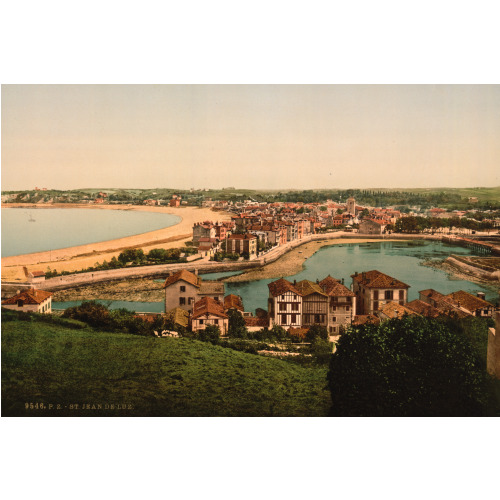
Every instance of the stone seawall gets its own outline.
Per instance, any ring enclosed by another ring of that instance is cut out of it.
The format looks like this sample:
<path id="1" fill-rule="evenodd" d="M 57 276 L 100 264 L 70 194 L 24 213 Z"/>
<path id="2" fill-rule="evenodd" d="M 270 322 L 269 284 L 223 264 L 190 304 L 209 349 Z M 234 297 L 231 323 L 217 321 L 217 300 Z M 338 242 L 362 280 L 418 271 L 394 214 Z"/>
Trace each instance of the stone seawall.
<path id="1" fill-rule="evenodd" d="M 253 260 L 245 261 L 220 263 L 208 261 L 204 259 L 180 264 L 169 264 L 90 272 L 61 276 L 49 279 L 36 285 L 36 288 L 52 291 L 62 290 L 102 282 L 141 278 L 164 278 L 182 269 L 204 273 L 210 273 L 246 270 L 263 266 L 274 262 L 291 250 L 308 242 L 342 238 L 347 240 L 366 239 L 377 241 L 382 241 L 386 239 L 443 241 L 448 243 L 457 244 L 459 239 L 455 236 L 408 234 L 366 235 L 358 233 L 336 232 L 309 235 L 303 238 L 272 249 Z M 28 284 L 20 282 L 6 283 L 2 281 L 2 297 L 12 295 L 18 290 Z"/>
<path id="2" fill-rule="evenodd" d="M 490 281 L 496 281 L 500 280 L 500 271 L 496 270 L 490 271 L 475 265 L 471 262 L 464 262 L 464 260 L 457 256 L 451 255 L 445 259 L 445 262 L 449 264 L 460 271 L 465 272 L 474 276 L 478 278 Z"/>

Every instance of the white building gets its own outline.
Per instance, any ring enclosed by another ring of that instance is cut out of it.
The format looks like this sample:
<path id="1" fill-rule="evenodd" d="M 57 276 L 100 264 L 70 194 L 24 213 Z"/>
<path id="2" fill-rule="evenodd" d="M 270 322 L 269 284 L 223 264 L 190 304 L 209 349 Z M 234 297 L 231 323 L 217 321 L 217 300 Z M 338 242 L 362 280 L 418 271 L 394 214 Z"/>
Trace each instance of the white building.
<path id="1" fill-rule="evenodd" d="M 46 314 L 51 314 L 52 310 L 51 309 L 52 293 L 44 290 L 36 290 L 31 288 L 2 301 L 1 305 L 5 308 L 25 312 L 32 312 Z"/>

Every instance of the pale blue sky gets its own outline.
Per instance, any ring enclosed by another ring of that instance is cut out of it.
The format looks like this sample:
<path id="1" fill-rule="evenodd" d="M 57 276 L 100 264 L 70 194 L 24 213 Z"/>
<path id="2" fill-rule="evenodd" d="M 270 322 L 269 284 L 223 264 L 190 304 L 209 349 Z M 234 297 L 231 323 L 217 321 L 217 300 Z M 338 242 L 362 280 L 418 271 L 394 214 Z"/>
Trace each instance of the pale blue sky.
<path id="1" fill-rule="evenodd" d="M 4 85 L 2 89 L 2 190 L 28 189 L 36 186 L 60 189 L 91 187 L 155 187 L 193 188 L 229 186 L 268 189 L 290 188 L 453 187 L 500 185 L 500 86 L 474 85 L 466 86 L 286 85 L 118 86 L 114 85 L 82 86 Z"/>

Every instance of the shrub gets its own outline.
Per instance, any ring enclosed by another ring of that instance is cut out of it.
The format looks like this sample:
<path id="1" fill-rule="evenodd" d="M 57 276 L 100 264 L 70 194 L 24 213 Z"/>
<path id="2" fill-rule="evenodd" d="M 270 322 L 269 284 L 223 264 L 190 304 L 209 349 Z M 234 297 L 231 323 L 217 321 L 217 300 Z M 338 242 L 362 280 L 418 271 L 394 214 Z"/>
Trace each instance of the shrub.
<path id="1" fill-rule="evenodd" d="M 220 330 L 218 326 L 214 325 L 207 325 L 204 329 L 197 332 L 196 338 L 202 341 L 209 342 L 216 344 L 220 337 Z"/>
<path id="2" fill-rule="evenodd" d="M 352 328 L 339 339 L 336 351 L 331 357 L 328 379 L 333 403 L 332 414 L 338 416 L 473 416 L 482 415 L 490 401 L 490 382 L 482 364 L 477 359 L 470 341 L 465 336 L 451 330 L 441 321 L 412 316 L 388 321 L 380 325 L 365 325 Z"/>

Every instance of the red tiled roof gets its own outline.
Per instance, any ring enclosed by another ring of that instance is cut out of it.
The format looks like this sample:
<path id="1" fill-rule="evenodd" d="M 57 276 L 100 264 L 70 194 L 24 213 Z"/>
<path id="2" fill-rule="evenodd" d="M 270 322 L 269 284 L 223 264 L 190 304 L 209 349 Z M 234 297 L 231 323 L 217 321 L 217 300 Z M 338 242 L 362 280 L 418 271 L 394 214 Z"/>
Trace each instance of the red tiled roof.
<path id="1" fill-rule="evenodd" d="M 440 315 L 440 311 L 436 308 L 429 304 L 421 300 L 417 299 L 406 304 L 406 307 L 424 316 L 434 318 Z"/>
<path id="2" fill-rule="evenodd" d="M 45 272 L 41 271 L 31 271 L 30 274 L 34 277 L 36 277 L 45 276 Z"/>
<path id="3" fill-rule="evenodd" d="M 300 292 L 302 296 L 306 296 L 315 293 L 317 293 L 326 297 L 327 295 L 323 290 L 318 284 L 308 280 L 303 280 L 295 284 L 295 288 Z"/>
<path id="4" fill-rule="evenodd" d="M 490 307 L 494 307 L 490 303 L 482 299 L 462 290 L 448 294 L 446 297 L 452 298 L 454 300 L 458 303 L 460 303 L 460 306 L 468 310 L 469 311 L 473 312 L 479 309 L 484 309 Z"/>
<path id="5" fill-rule="evenodd" d="M 330 296 L 355 296 L 354 292 L 353 292 L 339 282 L 339 281 L 328 275 L 326 278 L 319 282 L 320 287 Z"/>
<path id="6" fill-rule="evenodd" d="M 400 319 L 405 315 L 418 315 L 418 313 L 410 308 L 407 307 L 396 302 L 388 302 L 379 310 L 388 317 L 392 318 L 396 317 Z"/>
<path id="7" fill-rule="evenodd" d="M 15 305 L 19 300 L 23 301 L 23 304 L 40 304 L 53 295 L 52 293 L 47 291 L 41 290 L 30 289 L 22 292 L 12 297 L 6 299 L 2 301 L 1 305 Z"/>
<path id="8" fill-rule="evenodd" d="M 166 279 L 163 288 L 165 288 L 179 281 L 184 281 L 198 287 L 200 286 L 201 280 L 198 276 L 193 273 L 183 269 L 183 270 L 179 271 Z"/>
<path id="9" fill-rule="evenodd" d="M 245 323 L 247 327 L 260 327 L 264 328 L 269 326 L 269 321 L 267 317 L 267 316 L 263 317 L 244 317 Z"/>
<path id="10" fill-rule="evenodd" d="M 274 297 L 281 295 L 289 291 L 294 293 L 300 296 L 303 296 L 291 283 L 283 278 L 280 278 L 279 280 L 269 283 L 268 286 L 270 293 Z"/>
<path id="11" fill-rule="evenodd" d="M 201 316 L 206 315 L 212 315 L 217 316 L 223 318 L 229 317 L 225 314 L 223 306 L 221 304 L 210 297 L 204 297 L 193 304 L 193 312 L 192 319 L 196 319 Z"/>
<path id="12" fill-rule="evenodd" d="M 369 323 L 375 324 L 376 325 L 380 323 L 380 319 L 373 315 L 369 314 L 370 315 L 356 315 L 352 321 L 352 325 L 357 326 Z"/>
<path id="13" fill-rule="evenodd" d="M 363 285 L 368 288 L 372 288 L 393 289 L 409 288 L 409 285 L 406 284 L 377 270 L 373 270 L 371 271 L 359 273 L 356 277 L 356 275 L 351 275 L 351 278 L 358 283 Z"/>
<path id="14" fill-rule="evenodd" d="M 240 296 L 232 294 L 231 294 L 224 297 L 224 309 L 227 310 L 233 308 L 238 309 L 236 310 L 243 311 L 244 309 L 242 300 Z"/>

